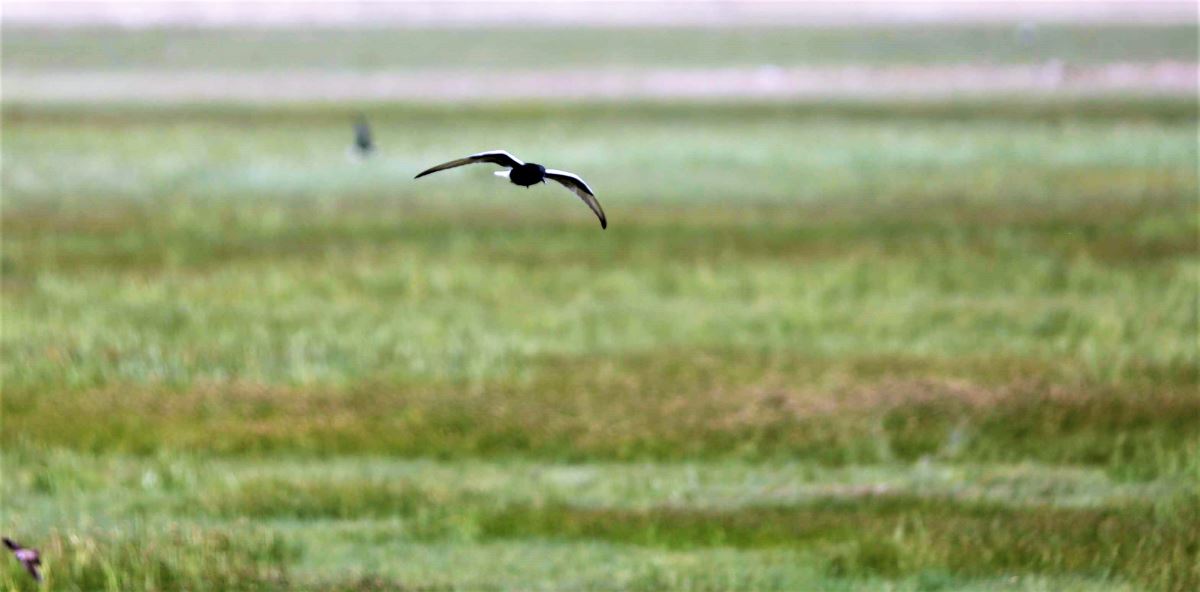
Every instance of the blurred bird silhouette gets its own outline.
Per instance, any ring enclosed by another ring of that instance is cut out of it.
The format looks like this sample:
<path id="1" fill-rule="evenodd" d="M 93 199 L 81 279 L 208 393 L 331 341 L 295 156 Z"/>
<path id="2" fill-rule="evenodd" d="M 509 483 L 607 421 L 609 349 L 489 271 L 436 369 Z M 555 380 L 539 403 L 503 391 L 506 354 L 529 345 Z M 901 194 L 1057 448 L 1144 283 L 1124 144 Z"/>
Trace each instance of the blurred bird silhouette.
<path id="1" fill-rule="evenodd" d="M 1016 33 L 1016 37 L 1018 45 L 1025 48 L 1032 47 L 1036 42 L 1038 34 L 1038 23 L 1031 21 L 1023 21 L 1017 25 Z"/>
<path id="2" fill-rule="evenodd" d="M 375 146 L 371 129 L 364 115 L 360 115 L 357 120 L 354 127 L 355 132 L 354 149 L 357 155 L 361 158 L 369 157 L 375 151 Z"/>
<path id="3" fill-rule="evenodd" d="M 3 537 L 2 541 L 7 548 L 11 550 L 14 555 L 28 573 L 32 576 L 34 580 L 40 583 L 42 579 L 40 571 L 41 562 L 38 550 L 23 547 L 8 537 Z"/>
<path id="4" fill-rule="evenodd" d="M 509 179 L 513 184 L 527 188 L 538 183 L 544 183 L 547 178 L 556 181 L 576 194 L 597 216 L 603 230 L 607 225 L 606 216 L 590 187 L 578 176 L 569 172 L 547 168 L 537 163 L 525 163 L 503 150 L 491 150 L 444 163 L 428 169 L 418 174 L 415 178 L 419 178 L 436 172 L 469 164 L 480 163 L 492 163 L 509 169 L 495 172 L 495 175 Z"/>

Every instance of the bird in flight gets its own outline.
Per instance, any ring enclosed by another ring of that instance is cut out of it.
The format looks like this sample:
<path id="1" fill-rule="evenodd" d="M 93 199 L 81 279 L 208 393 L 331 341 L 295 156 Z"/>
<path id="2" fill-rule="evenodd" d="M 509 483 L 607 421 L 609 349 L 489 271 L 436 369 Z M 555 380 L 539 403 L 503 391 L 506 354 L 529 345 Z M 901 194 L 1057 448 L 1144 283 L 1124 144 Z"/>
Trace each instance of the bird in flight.
<path id="1" fill-rule="evenodd" d="M 441 164 L 421 172 L 414 178 L 419 178 L 439 171 L 475 163 L 492 163 L 508 169 L 507 171 L 496 171 L 495 175 L 509 179 L 514 184 L 527 188 L 538 183 L 544 183 L 547 178 L 555 181 L 575 193 L 595 214 L 599 219 L 602 229 L 607 227 L 606 217 L 600 204 L 592 191 L 580 177 L 572 173 L 548 168 L 536 163 L 526 163 L 503 150 L 491 150 Z"/>
<path id="2" fill-rule="evenodd" d="M 42 577 L 40 571 L 41 562 L 38 550 L 23 547 L 8 537 L 3 537 L 2 541 L 7 548 L 11 550 L 16 559 L 20 562 L 25 569 L 37 582 L 42 582 Z"/>
<path id="3" fill-rule="evenodd" d="M 364 158 L 370 156 L 373 152 L 375 148 L 372 133 L 365 116 L 360 115 L 355 124 L 355 139 L 354 146 L 356 151 L 359 156 Z"/>

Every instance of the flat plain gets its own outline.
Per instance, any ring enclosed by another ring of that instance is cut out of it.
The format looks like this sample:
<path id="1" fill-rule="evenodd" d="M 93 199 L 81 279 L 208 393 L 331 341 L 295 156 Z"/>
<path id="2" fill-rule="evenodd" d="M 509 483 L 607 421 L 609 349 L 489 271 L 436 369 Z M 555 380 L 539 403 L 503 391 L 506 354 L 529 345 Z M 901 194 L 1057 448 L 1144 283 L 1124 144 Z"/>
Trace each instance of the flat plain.
<path id="1" fill-rule="evenodd" d="M 1009 24 L 850 27 L 586 28 L 444 28 L 394 30 L 385 28 L 311 29 L 139 29 L 85 28 L 45 29 L 8 25 L 4 27 L 4 70 L 257 70 L 265 73 L 298 68 L 371 71 L 395 69 L 433 71 L 447 68 L 489 70 L 529 67 L 558 68 L 776 66 L 988 63 L 1034 63 L 1055 59 L 1084 64 L 1196 59 L 1197 28 L 1194 24 L 1157 25 L 1119 24 L 1076 26 L 1050 24 L 1023 31 Z"/>
<path id="2" fill-rule="evenodd" d="M 1113 99 L 926 103 L 405 105 L 3 105 L 1 530 L 44 550 L 50 589 L 607 590 L 1189 590 L 1200 586 L 1200 434 L 1196 106 L 1193 101 Z M 599 194 L 611 221 L 603 232 L 584 206 L 560 188 L 500 185 L 485 166 L 410 180 L 423 167 L 474 151 L 498 148 L 583 175 Z M 371 116 L 381 151 L 366 162 L 347 158 L 351 122 L 359 110 Z M 34 42 L 5 33 L 5 66 L 42 59 L 14 48 Z M 0 586 L 32 589 L 14 561 L 3 561 Z M 132 50 L 114 64 L 149 62 L 156 51 Z"/>

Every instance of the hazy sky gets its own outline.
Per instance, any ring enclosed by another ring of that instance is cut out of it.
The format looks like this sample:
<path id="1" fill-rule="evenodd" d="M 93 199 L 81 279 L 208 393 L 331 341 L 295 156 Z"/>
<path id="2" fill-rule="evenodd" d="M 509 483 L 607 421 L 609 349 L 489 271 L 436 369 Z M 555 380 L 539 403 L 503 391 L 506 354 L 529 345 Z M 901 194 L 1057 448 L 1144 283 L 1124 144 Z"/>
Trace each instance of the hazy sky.
<path id="1" fill-rule="evenodd" d="M 530 2 L 486 1 L 447 2 L 287 1 L 251 2 L 244 0 L 149 0 L 127 1 L 99 0 L 48 1 L 4 0 L 4 25 L 112 25 L 133 27 L 158 26 L 400 26 L 545 25 L 654 25 L 793 24 L 829 25 L 880 22 L 1029 22 L 1196 22 L 1196 3 L 1188 1 L 1162 1 L 1030 0 L 975 2 L 962 0 L 837 2 L 825 1 L 760 2 L 741 0 L 719 0 L 688 2 L 585 0 Z"/>

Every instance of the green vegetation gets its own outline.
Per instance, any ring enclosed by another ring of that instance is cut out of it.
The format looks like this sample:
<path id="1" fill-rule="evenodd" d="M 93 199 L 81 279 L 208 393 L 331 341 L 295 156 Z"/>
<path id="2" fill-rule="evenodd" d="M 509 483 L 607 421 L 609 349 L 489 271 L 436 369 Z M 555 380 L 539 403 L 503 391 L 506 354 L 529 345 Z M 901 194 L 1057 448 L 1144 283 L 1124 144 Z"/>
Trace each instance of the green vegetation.
<path id="1" fill-rule="evenodd" d="M 1200 235 L 1195 102 L 1113 99 L 1108 101 L 683 105 L 603 104 L 460 107 L 381 105 L 114 107 L 4 105 L 2 159 L 0 531 L 42 549 L 52 590 L 1164 590 L 1200 589 Z M 160 33 L 73 32 L 114 38 L 109 52 L 74 52 L 72 43 L 5 29 L 4 67 L 217 66 L 257 43 L 285 45 L 241 67 L 279 68 L 311 51 L 270 34 L 191 32 L 169 39 L 185 49 L 160 56 L 138 44 L 168 42 Z M 583 175 L 598 192 L 611 220 L 607 231 L 565 190 L 506 187 L 481 166 L 411 181 L 428 164 L 497 146 Z M 746 64 L 796 55 L 787 43 L 842 49 L 827 60 L 892 61 L 879 44 L 846 45 L 847 31 L 769 31 L 755 46 L 745 31 L 727 31 L 696 63 Z M 556 60 L 688 65 L 650 47 L 703 45 L 696 31 L 588 33 L 627 36 L 629 43 L 598 42 L 610 54 L 554 53 Z M 1181 37 L 1194 53 L 1195 27 L 1137 36 L 1122 55 L 1171 58 Z M 345 157 L 357 110 L 370 115 L 382 152 L 364 163 Z M 941 37 L 971 60 L 1009 30 Z M 404 32 L 425 40 L 386 58 L 406 68 L 451 32 Z M 1082 30 L 1047 29 L 1042 39 L 1073 38 L 1080 56 L 1106 59 Z M 0 563 L 0 589 L 33 590 L 32 583 L 7 556 Z M 919 34 L 895 52 L 900 62 L 933 52 Z M 330 66 L 356 46 L 336 32 L 329 35 Z M 366 32 L 362 48 L 383 44 L 383 32 Z M 501 30 L 479 43 L 517 43 Z M 463 67 L 488 67 L 483 50 Z"/>
<path id="2" fill-rule="evenodd" d="M 622 67 L 806 66 L 826 64 L 1015 63 L 1060 59 L 1072 63 L 1100 63 L 1116 61 L 1196 60 L 1197 26 L 1187 25 L 1041 26 L 1029 40 L 1021 40 L 1015 26 L 985 25 L 966 27 L 947 26 L 794 28 L 540 29 L 534 34 L 522 29 L 373 29 L 289 31 L 249 29 L 241 30 L 170 29 L 166 30 L 42 30 L 4 27 L 4 69 L 296 69 L 491 69 L 514 66 L 527 68 Z"/>
<path id="3" fill-rule="evenodd" d="M 273 587 L 387 588 L 859 589 L 890 583 L 901 589 L 1189 589 L 1196 585 L 1200 427 L 1196 342 L 1197 243 L 1195 114 L 1151 103 L 1069 118 L 1060 107 L 935 112 L 828 111 L 776 106 L 476 108 L 459 112 L 389 106 L 374 117 L 383 153 L 365 164 L 346 160 L 347 112 L 314 108 L 269 113 L 234 109 L 101 111 L 10 107 L 5 116 L 3 249 L 4 531 L 43 545 L 56 589 L 121 589 L 140 581 L 162 590 Z M 583 173 L 600 193 L 613 221 L 606 232 L 565 191 L 506 189 L 481 166 L 411 183 L 421 165 L 494 144 Z M 10 561 L 5 586 L 24 586 Z"/>

